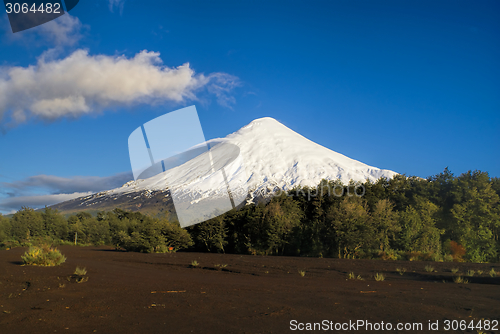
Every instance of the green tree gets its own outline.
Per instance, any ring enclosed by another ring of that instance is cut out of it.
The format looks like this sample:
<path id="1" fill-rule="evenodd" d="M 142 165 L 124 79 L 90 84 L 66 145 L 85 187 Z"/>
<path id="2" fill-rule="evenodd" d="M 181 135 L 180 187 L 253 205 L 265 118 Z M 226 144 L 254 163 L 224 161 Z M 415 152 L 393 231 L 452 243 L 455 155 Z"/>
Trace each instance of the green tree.
<path id="1" fill-rule="evenodd" d="M 1 243 L 10 239 L 11 237 L 11 230 L 10 219 L 6 217 L 4 217 L 0 212 L 0 243 Z"/>
<path id="2" fill-rule="evenodd" d="M 496 261 L 498 254 L 498 248 L 500 225 L 500 198 L 492 186 L 486 173 L 474 172 L 469 172 L 459 176 L 460 203 L 455 204 L 451 211 L 458 240 L 466 249 L 466 257 L 469 261 L 478 262 Z"/>
<path id="3" fill-rule="evenodd" d="M 220 252 L 224 252 L 224 246 L 228 243 L 226 239 L 227 235 L 228 229 L 224 220 L 224 217 L 220 215 L 204 222 L 199 224 L 195 225 L 194 231 L 195 239 L 205 247 L 207 251 L 211 252 L 214 251 Z"/>
<path id="4" fill-rule="evenodd" d="M 400 220 L 401 230 L 399 238 L 399 243 L 402 250 L 409 252 L 434 253 L 439 254 L 441 250 L 440 236 L 444 231 L 435 227 L 435 216 L 439 209 L 436 205 L 425 199 L 417 197 L 414 205 L 409 205 L 404 211 L 400 213 Z"/>
<path id="5" fill-rule="evenodd" d="M 401 231 L 401 227 L 398 223 L 398 214 L 393 210 L 394 206 L 388 199 L 381 199 L 375 205 L 371 217 L 373 227 L 375 231 L 374 240 L 381 251 L 388 251 L 391 247 L 391 243 L 394 244 L 396 239 L 397 233 Z"/>
<path id="6" fill-rule="evenodd" d="M 58 211 L 50 208 L 46 207 L 42 213 L 41 213 L 44 225 L 45 234 L 56 240 L 66 240 L 68 236 L 69 229 L 68 228 L 68 224 L 66 220 Z"/>
<path id="7" fill-rule="evenodd" d="M 282 194 L 280 197 L 275 197 L 265 208 L 264 213 L 266 222 L 265 224 L 267 231 L 268 252 L 278 254 L 285 254 L 285 248 L 291 241 L 292 233 L 299 225 L 303 216 L 303 214 L 298 205 L 294 200 Z"/>
<path id="8" fill-rule="evenodd" d="M 370 222 L 367 206 L 365 201 L 358 197 L 348 197 L 339 202 L 338 210 L 331 209 L 327 216 L 328 216 L 331 226 L 335 232 L 339 258 L 356 258 L 361 250 L 368 250 L 372 246 L 375 232 L 373 226 Z"/>
<path id="9" fill-rule="evenodd" d="M 42 237 L 46 235 L 46 232 L 44 228 L 44 224 L 42 216 L 40 212 L 38 212 L 31 208 L 24 207 L 14 214 L 11 220 L 11 234 L 14 239 L 18 241 L 30 241 L 34 238 L 38 237 Z"/>

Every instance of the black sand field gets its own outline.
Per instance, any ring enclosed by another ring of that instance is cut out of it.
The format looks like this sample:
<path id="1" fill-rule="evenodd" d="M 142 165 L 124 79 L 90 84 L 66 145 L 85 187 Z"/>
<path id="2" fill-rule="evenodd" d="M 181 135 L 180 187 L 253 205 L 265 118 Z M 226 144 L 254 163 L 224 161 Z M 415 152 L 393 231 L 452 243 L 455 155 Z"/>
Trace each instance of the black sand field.
<path id="1" fill-rule="evenodd" d="M 445 331 L 446 320 L 466 320 L 467 325 L 482 319 L 500 320 L 500 277 L 492 278 L 487 274 L 492 267 L 500 273 L 500 264 L 480 264 L 328 259 L 324 258 L 270 257 L 196 253 L 148 254 L 120 252 L 108 247 L 78 247 L 64 246 L 59 248 L 68 260 L 60 267 L 42 267 L 22 266 L 20 260 L 25 248 L 0 251 L 0 333 L 271 333 L 300 332 L 290 330 L 311 323 L 326 321 L 332 333 L 354 332 L 353 327 L 345 328 L 349 321 L 366 320 L 375 326 L 389 323 L 394 327 L 389 331 L 371 331 L 361 326 L 357 332 L 428 333 L 464 332 L 475 333 L 496 331 L 474 329 Z M 462 275 L 471 268 L 477 272 L 466 284 L 454 284 L 451 268 L 458 268 Z M 88 280 L 77 284 L 77 277 L 72 276 L 76 266 L 86 267 Z M 398 323 L 422 323 L 422 330 L 408 331 L 395 329 Z M 437 331 L 428 330 L 429 319 L 433 322 L 439 321 Z M 348 272 L 360 275 L 363 280 L 348 280 Z M 373 276 L 377 273 L 384 273 L 385 281 L 375 281 Z M 431 273 L 424 270 L 426 265 L 432 265 L 435 271 Z M 395 268 L 405 268 L 406 272 L 401 276 Z M 199 267 L 191 267 L 192 260 L 198 261 Z"/>

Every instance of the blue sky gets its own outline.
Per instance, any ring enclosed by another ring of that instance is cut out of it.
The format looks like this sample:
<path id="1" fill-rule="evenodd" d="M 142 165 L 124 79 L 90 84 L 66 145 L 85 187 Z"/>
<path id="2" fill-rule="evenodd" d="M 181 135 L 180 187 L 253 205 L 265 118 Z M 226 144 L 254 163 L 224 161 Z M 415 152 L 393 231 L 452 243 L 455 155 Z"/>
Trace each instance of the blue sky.
<path id="1" fill-rule="evenodd" d="M 39 206 L 73 197 L 77 194 L 117 187 L 131 178 L 127 142 L 129 134 L 140 125 L 167 112 L 195 104 L 206 138 L 223 137 L 259 117 L 270 116 L 313 141 L 366 164 L 424 178 L 439 173 L 447 166 L 456 174 L 478 169 L 500 178 L 500 3 L 493 1 L 219 1 L 101 1 L 81 0 L 71 13 L 41 26 L 13 35 L 6 14 L 0 15 L 0 212 L 9 213 L 24 205 Z"/>

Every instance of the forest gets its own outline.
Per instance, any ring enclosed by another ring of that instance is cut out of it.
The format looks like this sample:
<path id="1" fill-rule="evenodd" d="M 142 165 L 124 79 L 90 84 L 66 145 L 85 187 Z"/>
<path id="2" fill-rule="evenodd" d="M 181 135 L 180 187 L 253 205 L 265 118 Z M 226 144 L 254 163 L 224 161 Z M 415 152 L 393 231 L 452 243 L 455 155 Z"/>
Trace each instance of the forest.
<path id="1" fill-rule="evenodd" d="M 25 207 L 10 217 L 0 216 L 0 248 L 45 244 L 109 245 L 126 251 L 155 252 L 197 251 L 263 255 L 274 255 L 405 260 L 496 262 L 500 261 L 500 178 L 490 178 L 487 172 L 472 171 L 456 176 L 446 169 L 441 173 L 427 178 L 399 175 L 389 180 L 382 178 L 374 182 L 342 184 L 337 181 L 324 180 L 315 188 L 301 187 L 279 193 L 258 204 L 252 204 L 228 212 L 197 225 L 182 229 L 176 221 L 167 218 L 147 216 L 139 212 L 129 212 L 118 209 L 108 212 L 99 212 L 95 217 L 85 211 L 66 217 L 51 208 L 36 210 Z"/>

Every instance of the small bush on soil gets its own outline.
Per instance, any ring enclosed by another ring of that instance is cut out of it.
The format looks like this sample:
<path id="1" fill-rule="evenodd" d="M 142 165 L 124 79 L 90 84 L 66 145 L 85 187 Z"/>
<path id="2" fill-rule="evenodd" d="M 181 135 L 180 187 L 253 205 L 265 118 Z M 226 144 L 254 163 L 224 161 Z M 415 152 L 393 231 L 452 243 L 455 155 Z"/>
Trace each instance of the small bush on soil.
<path id="1" fill-rule="evenodd" d="M 298 271 L 302 278 L 303 277 L 304 277 L 306 273 L 306 271 L 302 271 L 300 270 Z"/>
<path id="2" fill-rule="evenodd" d="M 483 270 L 477 270 L 477 273 L 478 275 L 482 275 L 483 274 Z"/>
<path id="3" fill-rule="evenodd" d="M 376 273 L 374 277 L 376 281 L 383 281 L 385 280 L 385 276 L 381 273 Z"/>
<path id="4" fill-rule="evenodd" d="M 461 277 L 462 276 L 457 276 L 455 277 L 454 277 L 453 281 L 458 284 L 467 284 L 468 282 L 468 280 Z"/>
<path id="5" fill-rule="evenodd" d="M 456 273 L 460 270 L 457 268 L 452 268 L 451 271 L 454 275 Z"/>
<path id="6" fill-rule="evenodd" d="M 406 271 L 406 269 L 404 268 L 396 268 L 396 271 L 401 275 L 403 275 Z"/>
<path id="7" fill-rule="evenodd" d="M 490 277 L 496 277 L 497 275 L 496 270 L 495 272 L 494 268 L 491 268 L 491 270 L 489 272 Z"/>
<path id="8" fill-rule="evenodd" d="M 429 265 L 426 265 L 425 267 L 425 271 L 428 272 L 432 272 L 434 271 L 434 267 Z"/>
<path id="9" fill-rule="evenodd" d="M 348 279 L 355 279 L 356 276 L 355 275 L 353 272 L 350 272 L 348 275 Z"/>
<path id="10" fill-rule="evenodd" d="M 51 266 L 56 266 L 61 264 L 65 262 L 66 257 L 60 253 L 60 251 L 47 245 L 44 245 L 39 247 L 35 246 L 31 246 L 27 252 L 21 257 L 25 265 Z"/>
<path id="11" fill-rule="evenodd" d="M 227 267 L 227 264 L 215 264 L 214 267 L 218 270 L 223 270 L 221 269 Z"/>
<path id="12" fill-rule="evenodd" d="M 82 276 L 86 275 L 87 272 L 85 267 L 83 268 L 81 268 L 77 266 L 74 273 L 76 275 Z"/>
<path id="13" fill-rule="evenodd" d="M 194 259 L 191 263 L 191 267 L 195 267 L 199 266 L 199 263 L 195 260 Z"/>
<path id="14" fill-rule="evenodd" d="M 475 272 L 474 270 L 468 270 L 466 273 L 466 275 L 470 277 L 474 276 Z"/>

